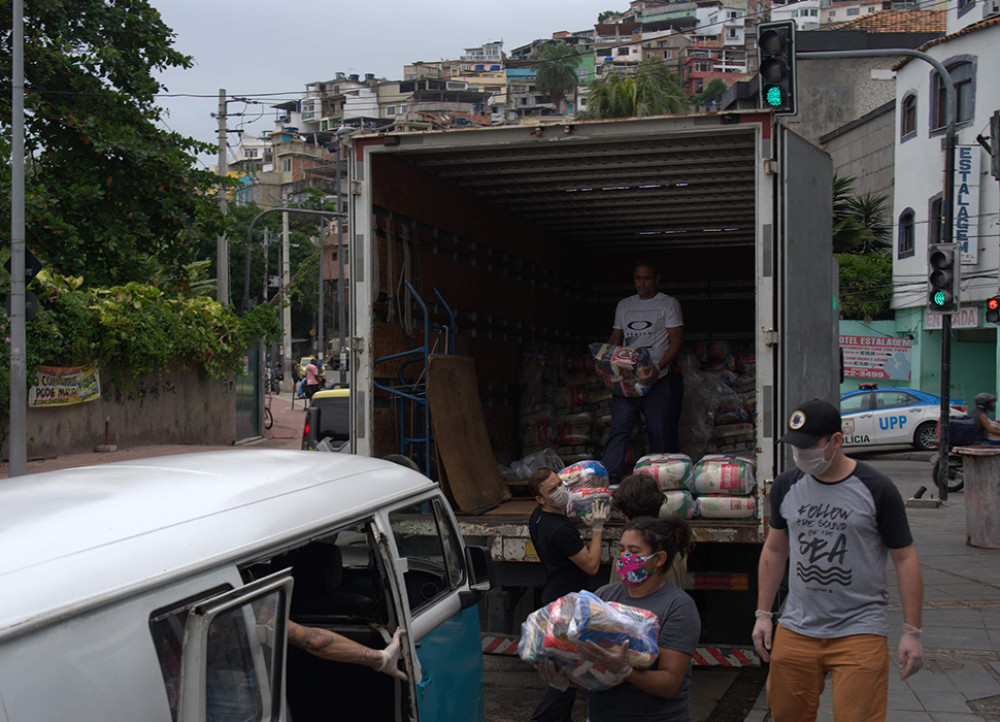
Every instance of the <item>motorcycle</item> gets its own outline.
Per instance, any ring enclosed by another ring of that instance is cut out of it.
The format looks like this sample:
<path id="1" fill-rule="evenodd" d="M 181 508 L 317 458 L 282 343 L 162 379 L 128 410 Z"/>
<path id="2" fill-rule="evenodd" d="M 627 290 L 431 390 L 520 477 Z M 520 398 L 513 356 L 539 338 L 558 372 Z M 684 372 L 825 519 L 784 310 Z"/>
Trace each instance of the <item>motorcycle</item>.
<path id="1" fill-rule="evenodd" d="M 949 492 L 956 492 L 964 489 L 964 475 L 962 458 L 959 454 L 949 453 L 947 463 L 947 488 Z M 938 472 L 940 456 L 936 455 L 931 459 L 931 472 L 932 488 L 937 488 Z"/>

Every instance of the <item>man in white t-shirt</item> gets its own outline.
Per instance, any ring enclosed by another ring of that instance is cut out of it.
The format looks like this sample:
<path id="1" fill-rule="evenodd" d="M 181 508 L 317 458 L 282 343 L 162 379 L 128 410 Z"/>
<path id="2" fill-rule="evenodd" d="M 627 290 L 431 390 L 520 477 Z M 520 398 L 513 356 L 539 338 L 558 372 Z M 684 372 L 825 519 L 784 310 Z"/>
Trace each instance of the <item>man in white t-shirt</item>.
<path id="1" fill-rule="evenodd" d="M 633 279 L 637 294 L 621 300 L 617 305 L 613 327 L 608 343 L 633 348 L 646 348 L 657 368 L 658 376 L 646 395 L 638 397 L 612 396 L 612 423 L 602 462 L 608 471 L 611 485 L 619 483 L 632 431 L 640 411 L 645 418 L 649 436 L 651 453 L 679 451 L 677 428 L 683 389 L 679 366 L 674 363 L 683 342 L 683 320 L 680 304 L 675 298 L 656 291 L 660 277 L 652 263 L 641 261 L 634 266 Z"/>

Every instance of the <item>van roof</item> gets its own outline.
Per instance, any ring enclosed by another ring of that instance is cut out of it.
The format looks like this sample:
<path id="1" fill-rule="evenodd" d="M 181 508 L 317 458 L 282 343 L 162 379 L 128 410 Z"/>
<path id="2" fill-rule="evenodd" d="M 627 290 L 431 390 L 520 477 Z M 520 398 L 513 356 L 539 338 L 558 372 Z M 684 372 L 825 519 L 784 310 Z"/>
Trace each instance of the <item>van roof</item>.
<path id="1" fill-rule="evenodd" d="M 0 606 L 0 639 L 95 604 L 126 596 L 198 570 L 249 557 L 297 537 L 305 538 L 331 524 L 360 517 L 385 504 L 437 486 L 418 472 L 392 463 L 354 455 L 297 451 L 244 449 L 158 457 L 16 477 L 0 485 L 0 588 L 18 592 L 4 594 Z"/>

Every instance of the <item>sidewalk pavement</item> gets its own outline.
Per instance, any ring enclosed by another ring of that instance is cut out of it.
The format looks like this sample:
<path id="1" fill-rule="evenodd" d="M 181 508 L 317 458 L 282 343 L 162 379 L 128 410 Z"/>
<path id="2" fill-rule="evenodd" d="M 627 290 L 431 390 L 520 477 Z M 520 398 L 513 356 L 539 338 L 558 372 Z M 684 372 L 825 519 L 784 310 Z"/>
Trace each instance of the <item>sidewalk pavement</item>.
<path id="1" fill-rule="evenodd" d="M 113 452 L 94 452 L 70 454 L 54 458 L 29 460 L 27 464 L 28 474 L 151 457 L 235 448 L 231 446 L 168 444 L 120 448 Z M 291 391 L 273 395 L 270 408 L 274 421 L 271 430 L 265 430 L 263 436 L 237 443 L 236 448 L 300 449 L 305 407 L 305 400 L 299 399 L 293 400 Z M 8 463 L 3 460 L 0 464 L 0 478 L 8 477 Z"/>
<path id="2" fill-rule="evenodd" d="M 887 722 L 977 722 L 981 720 L 1000 720 L 1000 549 L 980 549 L 966 545 L 966 514 L 964 492 L 951 493 L 940 508 L 907 508 L 907 513 L 921 564 L 925 588 L 922 622 L 925 661 L 923 669 L 903 682 L 895 670 L 895 652 L 901 631 L 902 615 L 894 568 L 889 561 L 890 625 L 889 645 L 891 662 Z M 892 477 L 906 499 L 922 484 L 927 484 L 926 463 L 869 460 L 870 464 Z M 763 690 L 745 722 L 764 722 L 772 719 L 766 705 L 766 694 Z M 829 678 L 821 700 L 817 722 L 833 721 Z"/>

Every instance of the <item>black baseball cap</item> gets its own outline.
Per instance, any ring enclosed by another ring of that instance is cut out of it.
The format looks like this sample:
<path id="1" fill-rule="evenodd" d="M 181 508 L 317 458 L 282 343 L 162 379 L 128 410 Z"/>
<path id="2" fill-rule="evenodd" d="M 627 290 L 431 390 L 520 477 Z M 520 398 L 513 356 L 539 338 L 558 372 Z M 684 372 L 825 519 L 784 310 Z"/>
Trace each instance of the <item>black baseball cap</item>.
<path id="1" fill-rule="evenodd" d="M 788 430 L 778 441 L 788 443 L 801 448 L 811 447 L 824 437 L 829 436 L 842 430 L 841 416 L 839 410 L 828 402 L 820 399 L 813 399 L 802 404 L 790 414 L 787 426 Z"/>

